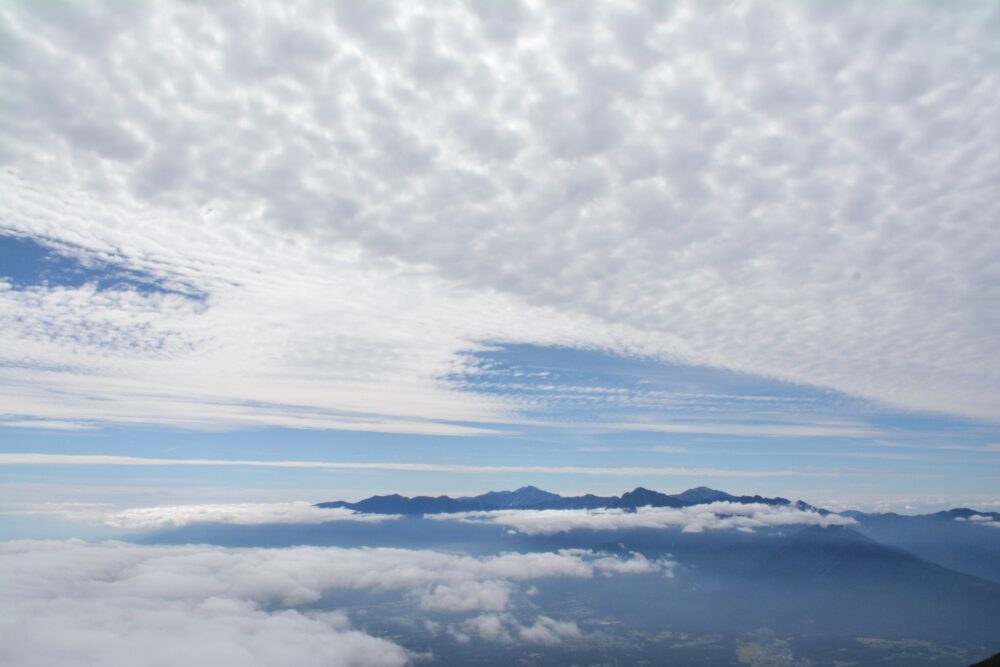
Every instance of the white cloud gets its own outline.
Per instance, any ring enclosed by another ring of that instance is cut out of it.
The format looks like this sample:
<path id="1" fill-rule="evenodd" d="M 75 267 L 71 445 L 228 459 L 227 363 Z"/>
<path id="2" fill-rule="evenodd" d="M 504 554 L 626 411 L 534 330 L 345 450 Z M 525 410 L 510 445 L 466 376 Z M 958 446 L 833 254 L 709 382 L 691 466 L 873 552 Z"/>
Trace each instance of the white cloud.
<path id="1" fill-rule="evenodd" d="M 11 577 L 2 599 L 0 659 L 7 665 L 84 664 L 107 667 L 141 664 L 153 666 L 238 664 L 256 666 L 297 664 L 354 665 L 407 665 L 408 653 L 398 645 L 352 630 L 345 615 L 337 613 L 308 613 L 286 608 L 268 611 L 263 603 L 283 596 L 281 574 L 273 569 L 259 574 L 272 583 L 254 584 L 255 574 L 244 559 L 226 557 L 227 553 L 198 546 L 174 550 L 134 547 L 120 544 L 90 545 L 79 543 L 7 543 L 0 552 L 6 575 Z M 260 559 L 265 568 L 281 562 L 282 553 L 272 559 Z M 239 571 L 225 571 L 226 564 L 239 567 Z M 302 596 L 291 588 L 290 597 Z M 295 561 L 285 553 L 289 566 Z"/>
<path id="2" fill-rule="evenodd" d="M 956 517 L 955 521 L 972 522 L 981 525 L 1000 528 L 1000 521 L 995 521 L 992 516 L 978 514 L 974 514 L 967 517 Z"/>
<path id="3" fill-rule="evenodd" d="M 42 420 L 1 420 L 0 426 L 14 428 L 28 428 L 44 430 L 67 431 L 73 431 L 88 430 L 94 427 L 89 425 L 70 422 L 66 422 Z"/>
<path id="4" fill-rule="evenodd" d="M 359 513 L 345 508 L 320 508 L 310 503 L 301 501 L 284 503 L 203 504 L 132 508 L 99 516 L 100 521 L 109 527 L 132 529 L 144 529 L 173 527 L 202 522 L 223 523 L 241 525 L 283 523 L 320 523 L 328 521 L 345 521 L 378 522 L 399 518 L 395 515 L 379 515 Z"/>
<path id="5" fill-rule="evenodd" d="M 535 473 L 610 476 L 721 477 L 737 478 L 796 477 L 834 477 L 838 473 L 807 470 L 733 470 L 705 468 L 659 467 L 614 467 L 606 468 L 571 466 L 503 466 L 447 464 L 360 462 L 226 460 L 202 459 L 166 459 L 104 455 L 63 455 L 24 453 L 19 454 L 0 453 L 0 465 L 86 465 L 157 466 L 241 466 L 287 468 L 308 468 L 334 470 L 385 470 L 403 472 L 507 473 Z"/>
<path id="6" fill-rule="evenodd" d="M 522 640 L 529 642 L 550 645 L 559 644 L 565 640 L 580 639 L 583 635 L 574 621 L 557 621 L 544 615 L 538 617 L 533 625 L 520 628 L 517 634 Z"/>
<path id="7" fill-rule="evenodd" d="M 523 642 L 547 645 L 556 645 L 568 640 L 582 640 L 583 635 L 575 621 L 559 621 L 543 615 L 538 616 L 531 625 L 523 625 L 509 614 L 486 613 L 467 620 L 457 626 L 450 626 L 449 631 L 454 638 L 461 643 L 467 642 L 472 637 L 498 642 L 512 642 L 516 638 Z"/>
<path id="8" fill-rule="evenodd" d="M 468 367 L 462 354 L 486 340 L 569 345 L 634 352 L 817 384 L 899 405 L 993 419 L 1000 408 L 998 285 L 998 167 L 998 6 L 967 2 L 942 9 L 919 4 L 621 3 L 581 7 L 535 2 L 485 9 L 476 3 L 239 5 L 211 4 L 58 5 L 24 1 L 0 9 L 2 211 L 3 229 L 57 243 L 69 252 L 149 272 L 182 294 L 49 286 L 0 290 L 1 399 L 9 415 L 57 422 L 106 421 L 215 428 L 266 425 L 451 434 L 478 433 L 470 425 L 516 420 L 532 404 L 526 399 L 478 395 L 444 379 Z"/>
<path id="9" fill-rule="evenodd" d="M 487 580 L 489 581 L 466 581 L 456 585 L 440 584 L 422 594 L 419 599 L 420 608 L 427 610 L 462 612 L 479 610 L 496 611 L 504 610 L 508 607 L 511 590 L 511 585 L 503 581 Z"/>
<path id="10" fill-rule="evenodd" d="M 462 643 L 462 637 L 476 636 L 491 641 L 510 641 L 511 637 L 507 627 L 506 618 L 496 614 L 481 614 L 475 618 L 469 619 L 461 624 L 462 632 L 455 638 Z"/>
<path id="11" fill-rule="evenodd" d="M 634 511 L 619 509 L 568 510 L 503 510 L 426 515 L 430 519 L 446 521 L 450 520 L 474 523 L 490 523 L 506 526 L 529 535 L 550 534 L 575 530 L 620 530 L 640 528 L 661 528 L 678 527 L 687 532 L 700 532 L 706 530 L 735 529 L 751 530 L 761 528 L 796 525 L 843 526 L 856 524 L 854 519 L 834 514 L 823 515 L 816 512 L 800 510 L 790 506 L 717 502 L 681 508 L 653 507 L 638 507 Z"/>
<path id="12" fill-rule="evenodd" d="M 75 541 L 17 541 L 0 544 L 0 566 L 7 580 L 0 603 L 0 660 L 5 664 L 85 664 L 103 667 L 134 664 L 138 655 L 148 665 L 205 665 L 228 664 L 265 665 L 311 664 L 338 665 L 400 665 L 409 661 L 408 652 L 394 644 L 350 629 L 346 615 L 307 609 L 326 591 L 345 589 L 402 591 L 425 610 L 468 612 L 507 609 L 514 583 L 549 577 L 591 577 L 617 558 L 589 552 L 524 554 L 505 554 L 480 558 L 406 549 L 351 549 L 300 547 L 285 549 L 233 549 L 205 546 L 142 546 L 117 542 L 94 544 Z M 544 627 L 559 637 L 571 637 L 572 631 L 550 619 L 533 625 L 524 641 L 544 641 Z M 656 571 L 663 565 L 643 560 L 641 570 L 626 567 L 620 571 Z"/>

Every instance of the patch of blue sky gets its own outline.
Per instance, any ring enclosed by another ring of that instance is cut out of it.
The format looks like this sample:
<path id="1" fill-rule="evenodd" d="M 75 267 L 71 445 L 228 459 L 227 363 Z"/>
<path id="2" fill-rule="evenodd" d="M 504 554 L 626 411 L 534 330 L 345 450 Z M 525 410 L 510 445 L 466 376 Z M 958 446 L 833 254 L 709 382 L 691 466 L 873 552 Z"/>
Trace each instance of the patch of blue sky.
<path id="1" fill-rule="evenodd" d="M 468 374 L 452 379 L 468 390 L 507 397 L 523 404 L 526 410 L 542 417 L 588 423 L 615 422 L 631 419 L 669 418 L 688 422 L 730 420 L 745 424 L 785 422 L 841 421 L 845 416 L 865 413 L 863 402 L 834 391 L 721 369 L 694 366 L 611 354 L 601 351 L 527 345 L 503 345 L 475 353 Z"/>
<path id="2" fill-rule="evenodd" d="M 98 290 L 130 290 L 144 294 L 159 293 L 172 293 L 196 300 L 203 300 L 206 295 L 193 287 L 174 280 L 170 280 L 99 258 L 80 249 L 62 244 L 56 244 L 25 236 L 0 234 L 0 278 L 5 279 L 16 289 L 24 289 L 38 286 L 76 288 L 91 284 Z"/>
<path id="3" fill-rule="evenodd" d="M 517 436 L 554 448 L 576 450 L 598 463 L 610 457 L 629 465 L 666 457 L 686 465 L 749 464 L 750 460 L 839 468 L 864 462 L 866 469 L 887 472 L 927 467 L 928 462 L 965 465 L 986 464 L 996 470 L 1000 454 L 990 449 L 1000 438 L 998 426 L 947 415 L 909 412 L 823 388 L 730 371 L 614 355 L 600 351 L 520 345 L 498 346 L 476 354 L 471 372 L 455 380 L 468 390 L 504 396 L 523 406 L 524 413 L 535 420 Z M 966 458 L 956 457 L 953 446 L 969 448 Z M 978 453 L 978 461 L 967 458 Z"/>
<path id="4" fill-rule="evenodd" d="M 985 450 L 998 440 L 996 428 L 947 416 L 906 413 L 824 389 L 720 370 L 623 357 L 598 351 L 518 345 L 498 346 L 474 356 L 473 372 L 449 379 L 466 390 L 509 397 L 521 410 L 510 423 L 468 425 L 493 429 L 490 434 L 457 437 L 336 430 L 273 428 L 203 431 L 160 427 L 93 424 L 90 430 L 61 431 L 32 428 L 0 429 L 0 451 L 79 455 L 95 454 L 163 459 L 208 459 L 254 461 L 316 461 L 512 467 L 512 471 L 398 471 L 379 469 L 342 470 L 240 466 L 98 466 L 90 465 L 0 466 L 0 484 L 60 488 L 92 488 L 97 497 L 130 503 L 297 499 L 355 499 L 376 493 L 465 494 L 532 484 L 561 493 L 617 494 L 639 485 L 673 491 L 704 484 L 733 492 L 793 496 L 796 489 L 820 489 L 827 497 L 866 493 L 873 489 L 903 495 L 918 481 L 923 491 L 957 497 L 963 493 L 993 494 L 1000 468 L 1000 453 Z M 555 471 L 523 471 L 523 466 L 639 469 L 633 474 L 585 474 Z M 941 448 L 942 434 L 956 433 L 956 442 L 984 451 L 958 451 Z M 642 469 L 677 468 L 676 475 L 644 474 Z"/>

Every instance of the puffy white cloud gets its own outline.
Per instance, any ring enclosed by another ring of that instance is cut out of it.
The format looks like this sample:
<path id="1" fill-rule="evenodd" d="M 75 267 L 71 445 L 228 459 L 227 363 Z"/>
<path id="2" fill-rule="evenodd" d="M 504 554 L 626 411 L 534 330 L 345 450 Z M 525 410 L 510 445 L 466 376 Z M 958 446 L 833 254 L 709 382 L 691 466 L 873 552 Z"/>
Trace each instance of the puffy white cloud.
<path id="1" fill-rule="evenodd" d="M 445 379 L 466 368 L 462 354 L 486 340 L 586 346 L 649 354 L 818 384 L 912 408 L 941 410 L 992 419 L 1000 407 L 998 228 L 998 74 L 1000 8 L 991 3 L 950 4 L 946 9 L 915 3 L 579 3 L 281 4 L 60 4 L 4 3 L 0 16 L 2 228 L 156 276 L 176 293 L 47 286 L 0 291 L 4 410 L 53 422 L 91 419 L 209 426 L 276 425 L 457 434 L 476 432 L 467 423 L 511 420 L 529 402 L 474 394 Z"/>
<path id="2" fill-rule="evenodd" d="M 851 517 L 800 510 L 792 506 L 779 506 L 718 502 L 681 508 L 653 507 L 638 507 L 634 511 L 621 509 L 565 510 L 502 510 L 426 515 L 430 519 L 446 521 L 451 520 L 475 523 L 492 523 L 508 527 L 530 535 L 551 534 L 575 530 L 621 530 L 639 528 L 681 528 L 686 532 L 727 529 L 753 530 L 759 528 L 798 525 L 841 526 L 853 525 L 857 522 Z M 626 572 L 629 568 L 641 567 L 640 562 L 617 562 L 608 563 L 609 570 Z"/>
<path id="3" fill-rule="evenodd" d="M 409 654 L 398 645 L 350 629 L 348 619 L 341 613 L 310 613 L 287 609 L 267 610 L 264 603 L 276 596 L 282 600 L 281 583 L 255 585 L 252 568 L 226 572 L 225 565 L 234 563 L 217 550 L 193 547 L 172 551 L 115 544 L 87 545 L 80 543 L 10 543 L 0 549 L 5 575 L 11 577 L 0 602 L 3 612 L 0 622 L 0 660 L 10 665 L 85 664 L 106 667 L 130 665 L 198 665 L 241 664 L 257 666 L 297 664 L 356 665 L 407 665 Z M 274 571 L 262 575 L 276 581 Z M 302 595 L 290 590 L 292 599 Z"/>
<path id="4" fill-rule="evenodd" d="M 488 580 L 486 581 L 466 581 L 456 585 L 440 584 L 422 594 L 419 599 L 420 607 L 427 610 L 464 612 L 478 610 L 499 611 L 508 608 L 511 585 L 505 581 Z"/>
<path id="5" fill-rule="evenodd" d="M 505 622 L 508 617 L 497 614 L 481 614 L 461 624 L 461 634 L 455 637 L 458 641 L 462 641 L 461 637 L 475 636 L 492 641 L 509 641 L 511 637 Z"/>
<path id="6" fill-rule="evenodd" d="M 580 639 L 583 635 L 574 621 L 558 621 L 543 615 L 537 618 L 533 625 L 519 628 L 518 635 L 521 639 L 529 642 L 550 645 L 558 644 L 565 640 Z"/>
<path id="7" fill-rule="evenodd" d="M 467 642 L 472 637 L 499 642 L 510 642 L 516 639 L 523 642 L 548 645 L 555 645 L 567 640 L 579 640 L 584 636 L 575 621 L 559 621 L 543 615 L 538 616 L 531 625 L 520 624 L 511 614 L 485 613 L 464 621 L 456 627 L 450 625 L 449 632 L 460 643 Z"/>
<path id="8" fill-rule="evenodd" d="M 483 558 L 402 549 L 349 549 L 302 547 L 283 549 L 230 549 L 206 546 L 142 546 L 117 542 L 94 544 L 74 540 L 63 542 L 16 541 L 0 544 L 0 565 L 7 580 L 0 601 L 0 660 L 6 664 L 83 664 L 105 666 L 134 664 L 138 655 L 149 665 L 214 664 L 280 665 L 295 664 L 356 665 L 401 665 L 409 661 L 408 652 L 396 644 L 352 630 L 343 613 L 309 610 L 325 591 L 340 589 L 396 590 L 412 597 L 421 609 L 452 612 L 499 611 L 508 608 L 513 583 L 549 577 L 591 577 L 617 559 L 588 552 L 497 555 Z M 540 619 L 520 639 L 547 643 L 551 637 L 574 637 L 568 625 Z M 661 565 L 643 560 L 642 568 L 625 567 L 617 571 L 653 571 Z"/>

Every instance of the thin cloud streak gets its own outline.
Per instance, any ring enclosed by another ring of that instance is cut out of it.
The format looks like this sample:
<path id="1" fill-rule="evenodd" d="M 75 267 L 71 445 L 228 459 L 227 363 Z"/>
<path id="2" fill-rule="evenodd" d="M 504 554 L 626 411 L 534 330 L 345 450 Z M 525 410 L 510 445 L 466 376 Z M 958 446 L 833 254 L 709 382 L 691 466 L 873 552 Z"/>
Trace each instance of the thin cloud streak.
<path id="1" fill-rule="evenodd" d="M 878 435 L 878 432 L 866 427 L 850 424 L 841 425 L 777 424 L 692 423 L 621 423 L 609 424 L 605 427 L 614 430 L 685 434 L 702 434 L 765 437 L 786 437 L 790 438 L 813 437 L 862 437 Z"/>
<path id="2" fill-rule="evenodd" d="M 720 477 L 743 478 L 788 477 L 838 477 L 842 472 L 807 470 L 778 470 L 770 471 L 669 467 L 616 467 L 612 468 L 569 466 L 517 466 L 369 462 L 283 461 L 196 459 L 166 459 L 105 455 L 65 455 L 26 453 L 0 454 L 0 465 L 106 465 L 129 466 L 241 466 L 338 470 L 383 470 L 399 472 L 564 474 L 634 477 L 644 476 L 667 477 Z"/>
<path id="3" fill-rule="evenodd" d="M 25 428 L 45 430 L 70 431 L 77 431 L 90 430 L 94 428 L 92 425 L 73 422 L 38 420 L 12 420 L 10 421 L 0 421 L 0 426 L 12 428 Z"/>

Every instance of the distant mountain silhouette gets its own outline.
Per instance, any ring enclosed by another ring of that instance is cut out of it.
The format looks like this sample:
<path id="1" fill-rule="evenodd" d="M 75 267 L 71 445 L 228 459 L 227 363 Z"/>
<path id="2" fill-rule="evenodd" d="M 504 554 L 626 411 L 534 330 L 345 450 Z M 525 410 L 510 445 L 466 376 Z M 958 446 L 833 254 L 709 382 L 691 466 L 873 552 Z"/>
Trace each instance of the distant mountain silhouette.
<path id="1" fill-rule="evenodd" d="M 735 495 L 702 486 L 671 495 L 640 487 L 618 496 L 563 496 L 530 486 L 509 491 L 495 491 L 470 497 L 379 495 L 357 502 L 338 501 L 319 504 L 370 513 L 405 515 L 394 521 L 333 521 L 324 523 L 245 525 L 200 523 L 157 531 L 134 541 L 157 544 L 217 544 L 230 547 L 282 547 L 302 545 L 420 549 L 485 556 L 503 553 L 553 553 L 563 549 L 584 549 L 630 559 L 637 553 L 654 562 L 670 562 L 669 570 L 633 576 L 591 577 L 583 586 L 579 580 L 555 577 L 542 583 L 531 602 L 555 618 L 568 609 L 592 609 L 595 618 L 614 619 L 627 628 L 658 636 L 663 628 L 677 628 L 695 635 L 748 637 L 761 631 L 795 640 L 796 652 L 813 646 L 814 655 L 842 657 L 844 663 L 926 666 L 969 663 L 995 652 L 1000 634 L 1000 534 L 996 514 L 963 508 L 915 516 L 844 511 L 858 523 L 848 526 L 783 525 L 746 531 L 643 527 L 611 530 L 569 530 L 551 534 L 529 534 L 488 522 L 438 521 L 422 516 L 463 511 L 605 508 L 628 512 L 646 506 L 681 508 L 716 502 L 757 503 L 826 513 L 806 503 L 755 495 Z M 704 647 L 673 664 L 733 664 L 731 654 Z M 954 648 L 939 655 L 931 644 Z M 979 664 L 1000 667 L 996 657 Z"/>
<path id="2" fill-rule="evenodd" d="M 923 515 L 902 515 L 894 513 L 867 513 L 852 511 L 842 513 L 858 521 L 856 530 L 881 543 L 906 550 L 922 558 L 936 562 L 955 570 L 1000 583 L 1000 513 L 971 510 L 965 507 Z"/>
<path id="3" fill-rule="evenodd" d="M 984 517 L 992 521 L 1000 522 L 1000 513 L 979 511 L 966 508 L 957 508 L 938 512 L 927 516 L 931 518 L 950 520 L 984 520 Z"/>
<path id="4" fill-rule="evenodd" d="M 318 507 L 345 507 L 360 512 L 376 514 L 401 514 L 408 515 L 446 513 L 465 511 L 491 509 L 498 509 L 491 505 L 481 505 L 475 502 L 465 502 L 445 496 L 432 497 L 424 496 L 419 496 L 411 498 L 395 494 L 382 496 L 373 496 L 356 503 L 346 503 L 339 501 L 332 503 L 320 503 Z"/>
<path id="5" fill-rule="evenodd" d="M 507 509 L 590 509 L 604 508 L 633 509 L 644 506 L 677 508 L 723 501 L 743 504 L 760 503 L 770 505 L 792 505 L 791 501 L 782 497 L 737 496 L 706 487 L 699 487 L 671 495 L 639 487 L 620 496 L 603 497 L 590 494 L 567 498 L 530 485 L 511 491 L 494 491 L 471 497 L 452 498 L 448 496 L 430 497 L 426 496 L 406 497 L 397 494 L 371 497 L 357 502 L 335 501 L 318 503 L 317 507 L 326 508 L 342 507 L 365 513 L 411 515 Z M 825 512 L 799 500 L 795 505 L 798 509 Z"/>
<path id="6" fill-rule="evenodd" d="M 552 501 L 557 501 L 563 498 L 559 495 L 545 491 L 529 485 L 512 491 L 505 491 L 489 492 L 473 498 L 464 497 L 457 500 L 467 504 L 476 504 L 493 507 L 500 509 L 529 507 Z"/>

